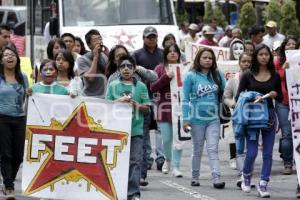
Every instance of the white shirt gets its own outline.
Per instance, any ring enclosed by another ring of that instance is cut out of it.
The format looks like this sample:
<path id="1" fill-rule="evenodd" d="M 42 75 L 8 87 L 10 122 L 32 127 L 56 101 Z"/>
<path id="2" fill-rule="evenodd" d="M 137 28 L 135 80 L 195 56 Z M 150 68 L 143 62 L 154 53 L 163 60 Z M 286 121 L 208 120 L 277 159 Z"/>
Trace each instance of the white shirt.
<path id="1" fill-rule="evenodd" d="M 285 38 L 285 36 L 279 33 L 276 33 L 275 37 L 274 35 L 273 37 L 268 34 L 267 33 L 264 37 L 263 35 L 263 43 L 266 45 L 272 50 L 274 42 L 276 41 L 280 41 L 282 42 Z"/>

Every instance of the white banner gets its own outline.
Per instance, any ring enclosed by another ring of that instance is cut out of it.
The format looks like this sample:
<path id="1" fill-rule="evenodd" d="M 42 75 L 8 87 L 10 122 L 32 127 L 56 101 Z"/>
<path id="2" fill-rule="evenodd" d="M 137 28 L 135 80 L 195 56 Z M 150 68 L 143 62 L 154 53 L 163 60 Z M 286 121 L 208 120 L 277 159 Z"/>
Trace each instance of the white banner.
<path id="1" fill-rule="evenodd" d="M 300 50 L 289 50 L 287 51 L 286 52 L 286 56 L 289 64 L 289 68 L 286 71 L 286 75 L 287 85 L 289 96 L 289 103 L 291 120 L 293 139 L 294 157 L 296 164 L 298 180 L 299 183 L 300 179 L 300 61 Z"/>
<path id="2" fill-rule="evenodd" d="M 206 47 L 211 48 L 214 52 L 217 61 L 226 60 L 230 60 L 230 49 L 228 48 L 223 47 L 209 46 L 204 45 L 200 44 L 192 43 L 188 43 L 188 44 L 185 51 L 187 61 L 188 61 L 192 62 L 196 56 L 197 53 L 201 47 Z"/>
<path id="3" fill-rule="evenodd" d="M 224 74 L 225 79 L 228 80 L 230 78 L 234 77 L 235 74 L 239 72 L 239 61 L 237 60 L 220 60 L 218 61 L 217 62 L 218 70 L 222 71 Z"/>
<path id="4" fill-rule="evenodd" d="M 104 200 L 127 199 L 127 188 L 129 164 L 130 141 L 132 108 L 125 104 L 117 103 L 112 103 L 101 99 L 85 97 L 77 97 L 71 100 L 70 96 L 42 94 L 36 94 L 29 98 L 28 107 L 26 137 L 22 179 L 22 189 L 25 195 L 34 197 L 54 199 L 83 199 Z"/>
<path id="5" fill-rule="evenodd" d="M 190 133 L 187 133 L 183 130 L 182 125 L 182 111 L 181 107 L 182 107 L 181 101 L 182 97 L 182 91 L 183 81 L 186 75 L 190 68 L 190 65 L 176 64 L 172 64 L 169 68 L 174 70 L 174 74 L 175 74 L 174 78 L 171 80 L 170 85 L 171 93 L 172 113 L 172 119 L 173 133 L 177 136 L 179 140 L 189 140 L 191 136 Z"/>

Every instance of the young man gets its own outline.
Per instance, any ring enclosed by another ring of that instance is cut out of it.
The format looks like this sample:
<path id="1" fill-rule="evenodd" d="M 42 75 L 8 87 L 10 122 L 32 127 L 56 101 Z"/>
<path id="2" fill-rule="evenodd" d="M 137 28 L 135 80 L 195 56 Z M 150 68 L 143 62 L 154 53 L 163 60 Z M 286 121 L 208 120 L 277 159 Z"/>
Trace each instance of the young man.
<path id="1" fill-rule="evenodd" d="M 134 58 L 128 55 L 124 55 L 119 59 L 118 64 L 118 70 L 120 71 L 121 75 L 120 79 L 114 81 L 109 84 L 106 95 L 106 99 L 127 103 L 131 105 L 133 109 L 131 136 L 130 159 L 129 169 L 128 188 L 128 200 L 140 200 L 140 187 L 141 165 L 143 154 L 143 134 L 144 114 L 149 112 L 149 108 L 150 102 L 146 85 L 140 81 L 137 81 L 133 76 L 136 66 Z"/>
<path id="2" fill-rule="evenodd" d="M 10 41 L 11 30 L 9 26 L 7 25 L 0 25 L 0 49 L 1 49 L 9 43 Z"/>
<path id="3" fill-rule="evenodd" d="M 91 96 L 103 98 L 106 86 L 106 81 L 105 70 L 108 60 L 107 56 L 104 52 L 102 38 L 98 30 L 92 29 L 85 35 L 85 39 L 87 44 L 92 51 L 85 54 L 77 59 L 78 71 L 77 71 L 79 76 L 83 77 L 84 88 L 83 89 L 83 94 L 86 96 Z"/>

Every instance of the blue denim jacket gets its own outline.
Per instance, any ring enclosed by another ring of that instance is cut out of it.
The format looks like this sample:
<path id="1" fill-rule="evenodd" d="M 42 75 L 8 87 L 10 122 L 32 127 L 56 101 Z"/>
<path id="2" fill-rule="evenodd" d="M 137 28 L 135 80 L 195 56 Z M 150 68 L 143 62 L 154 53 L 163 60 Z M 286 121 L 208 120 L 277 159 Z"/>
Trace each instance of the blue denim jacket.
<path id="1" fill-rule="evenodd" d="M 269 124 L 269 118 L 268 105 L 266 100 L 263 101 L 255 104 L 251 102 L 253 102 L 257 96 L 262 96 L 262 94 L 252 91 L 248 91 L 250 92 L 241 92 L 237 103 L 232 115 L 232 119 L 234 124 L 235 124 L 235 128 L 234 132 L 237 139 L 242 136 L 243 136 L 247 133 L 249 134 L 250 138 L 250 140 L 256 140 L 256 136 L 259 129 L 264 128 L 268 128 Z"/>

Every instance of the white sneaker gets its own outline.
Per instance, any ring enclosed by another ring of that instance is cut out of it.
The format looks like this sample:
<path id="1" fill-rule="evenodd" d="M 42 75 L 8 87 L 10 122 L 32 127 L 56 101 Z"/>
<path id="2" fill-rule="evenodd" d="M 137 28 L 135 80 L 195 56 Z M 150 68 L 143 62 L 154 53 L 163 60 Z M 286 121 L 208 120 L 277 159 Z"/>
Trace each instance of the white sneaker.
<path id="1" fill-rule="evenodd" d="M 229 165 L 231 169 L 237 169 L 236 159 L 234 158 L 229 160 Z"/>
<path id="2" fill-rule="evenodd" d="M 245 178 L 242 174 L 242 180 L 241 187 L 242 191 L 246 192 L 244 193 L 249 193 L 251 190 L 251 178 L 249 177 L 250 178 Z"/>
<path id="3" fill-rule="evenodd" d="M 267 186 L 268 182 L 264 180 L 260 180 L 259 184 L 257 186 L 257 190 L 260 197 L 264 198 L 268 198 L 270 197 L 270 193 L 268 191 Z"/>
<path id="4" fill-rule="evenodd" d="M 178 168 L 173 168 L 172 173 L 175 177 L 179 178 L 183 177 L 182 173 L 181 172 Z"/>
<path id="5" fill-rule="evenodd" d="M 170 170 L 170 162 L 169 161 L 165 161 L 162 167 L 162 173 L 164 174 L 168 174 Z"/>

